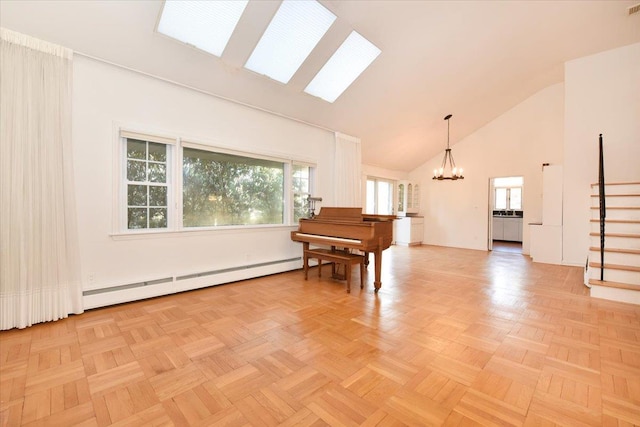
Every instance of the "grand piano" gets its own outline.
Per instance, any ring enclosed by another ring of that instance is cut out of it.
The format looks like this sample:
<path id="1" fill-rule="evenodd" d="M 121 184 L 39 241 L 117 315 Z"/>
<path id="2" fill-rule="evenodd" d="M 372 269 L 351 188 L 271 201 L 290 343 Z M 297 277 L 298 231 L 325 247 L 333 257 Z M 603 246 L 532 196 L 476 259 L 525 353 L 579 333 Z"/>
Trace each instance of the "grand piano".
<path id="1" fill-rule="evenodd" d="M 299 224 L 299 230 L 290 232 L 293 241 L 302 242 L 304 250 L 308 250 L 310 244 L 361 250 L 365 253 L 365 264 L 368 264 L 368 253 L 374 253 L 375 275 L 374 285 L 376 294 L 381 286 L 381 275 L 382 251 L 390 246 L 392 240 L 393 226 L 392 222 L 395 216 L 391 215 L 379 215 L 363 214 L 361 208 L 322 207 L 318 215 L 311 218 L 301 218 Z"/>

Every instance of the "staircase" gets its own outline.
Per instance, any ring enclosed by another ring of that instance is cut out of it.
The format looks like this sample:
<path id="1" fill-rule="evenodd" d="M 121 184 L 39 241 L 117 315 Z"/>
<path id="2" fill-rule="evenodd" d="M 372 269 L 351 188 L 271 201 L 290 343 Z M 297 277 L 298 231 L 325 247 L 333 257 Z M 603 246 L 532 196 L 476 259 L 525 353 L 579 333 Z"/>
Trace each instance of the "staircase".
<path id="1" fill-rule="evenodd" d="M 591 184 L 591 222 L 590 245 L 588 265 L 588 280 L 587 284 L 591 289 L 591 296 L 611 300 L 632 303 L 640 305 L 640 182 L 623 182 L 619 183 L 605 183 L 606 216 L 605 230 L 604 269 L 601 264 L 600 239 L 599 199 L 598 190 L 599 184 Z M 600 279 L 603 272 L 603 280 Z"/>

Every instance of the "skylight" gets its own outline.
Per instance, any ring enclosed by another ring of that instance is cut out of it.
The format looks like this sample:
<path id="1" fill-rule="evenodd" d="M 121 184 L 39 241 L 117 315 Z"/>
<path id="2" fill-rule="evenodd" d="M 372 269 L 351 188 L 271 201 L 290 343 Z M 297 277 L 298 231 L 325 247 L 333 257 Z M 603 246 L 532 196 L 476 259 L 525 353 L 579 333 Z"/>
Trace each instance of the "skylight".
<path id="1" fill-rule="evenodd" d="M 167 0 L 164 5 L 158 28 L 158 32 L 198 48 L 219 57 L 221 56 L 249 0 L 213 1 L 181 1 Z"/>
<path id="2" fill-rule="evenodd" d="M 382 51 L 354 30 L 318 73 L 305 89 L 305 92 L 323 99 L 331 103 L 333 103 L 378 56 Z"/>
<path id="3" fill-rule="evenodd" d="M 298 1 L 284 0 L 280 7 L 245 65 L 246 68 L 269 77 L 286 85 L 335 20 L 336 16 L 316 1 Z"/>

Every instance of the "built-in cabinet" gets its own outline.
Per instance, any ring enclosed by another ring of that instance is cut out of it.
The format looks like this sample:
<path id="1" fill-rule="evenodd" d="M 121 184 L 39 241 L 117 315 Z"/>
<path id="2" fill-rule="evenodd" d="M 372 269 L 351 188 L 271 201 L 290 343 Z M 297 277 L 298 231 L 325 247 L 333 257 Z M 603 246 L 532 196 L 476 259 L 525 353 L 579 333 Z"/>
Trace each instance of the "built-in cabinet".
<path id="1" fill-rule="evenodd" d="M 503 240 L 504 234 L 504 227 L 503 223 L 502 218 L 493 217 L 492 220 L 492 239 L 495 240 Z"/>
<path id="2" fill-rule="evenodd" d="M 545 165 L 543 171 L 543 183 L 542 206 L 542 223 L 546 226 L 561 226 L 563 223 L 563 193 L 562 189 L 563 181 L 563 170 L 562 165 Z"/>
<path id="3" fill-rule="evenodd" d="M 405 216 L 409 214 L 416 214 L 419 212 L 420 192 L 419 184 L 408 181 L 399 181 L 397 189 L 397 216 Z"/>
<path id="4" fill-rule="evenodd" d="M 494 216 L 492 219 L 493 223 L 492 227 L 493 233 L 493 240 L 513 241 L 522 242 L 522 231 L 523 219 L 520 217 L 512 217 Z"/>
<path id="5" fill-rule="evenodd" d="M 534 223 L 530 224 L 530 254 L 534 262 L 557 264 L 562 264 L 563 201 L 563 169 L 562 165 L 545 165 L 543 169 L 542 218 L 542 223 Z"/>
<path id="6" fill-rule="evenodd" d="M 397 245 L 410 246 L 421 245 L 423 240 L 424 228 L 424 218 L 419 216 L 408 216 L 394 220 L 394 232 L 395 242 Z"/>
<path id="7" fill-rule="evenodd" d="M 394 240 L 397 245 L 412 246 L 422 244 L 424 229 L 424 217 L 416 216 L 419 212 L 420 204 L 420 185 L 410 181 L 399 181 L 397 185 L 397 196 L 396 213 L 399 218 L 394 221 Z"/>

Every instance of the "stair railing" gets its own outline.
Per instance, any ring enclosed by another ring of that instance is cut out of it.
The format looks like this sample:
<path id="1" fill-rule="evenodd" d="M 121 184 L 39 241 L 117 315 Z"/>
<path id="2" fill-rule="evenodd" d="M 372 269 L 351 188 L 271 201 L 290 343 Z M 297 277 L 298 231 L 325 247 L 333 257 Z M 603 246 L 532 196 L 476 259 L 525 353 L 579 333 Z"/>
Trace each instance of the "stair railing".
<path id="1" fill-rule="evenodd" d="M 604 282 L 604 260 L 605 238 L 605 222 L 606 214 L 605 191 L 604 165 L 603 154 L 603 142 L 602 133 L 599 136 L 599 177 L 598 181 L 599 193 L 599 212 L 600 234 L 600 280 Z"/>

